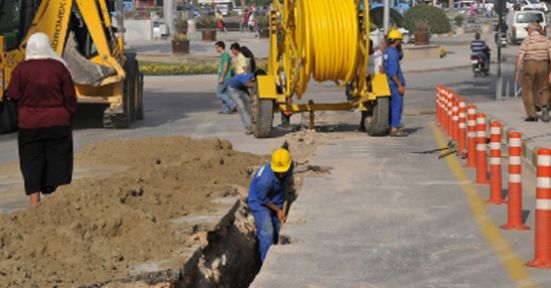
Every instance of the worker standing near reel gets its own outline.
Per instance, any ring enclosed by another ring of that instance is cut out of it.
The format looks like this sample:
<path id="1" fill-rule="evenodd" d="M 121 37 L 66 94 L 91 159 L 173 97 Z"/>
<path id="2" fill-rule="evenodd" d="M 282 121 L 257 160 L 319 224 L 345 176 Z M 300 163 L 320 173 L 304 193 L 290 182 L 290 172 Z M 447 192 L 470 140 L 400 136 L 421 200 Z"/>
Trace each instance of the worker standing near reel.
<path id="1" fill-rule="evenodd" d="M 390 114 L 391 116 L 391 127 L 390 136 L 395 137 L 404 137 L 408 134 L 400 128 L 402 127 L 401 121 L 403 109 L 403 99 L 405 91 L 406 82 L 400 66 L 400 61 L 402 57 L 401 51 L 402 39 L 402 34 L 397 30 L 394 29 L 389 31 L 387 36 L 388 42 L 388 46 L 385 50 L 383 58 L 384 60 L 384 70 L 388 78 L 391 94 Z"/>
<path id="2" fill-rule="evenodd" d="M 289 150 L 284 148 L 277 149 L 272 153 L 271 162 L 265 164 L 259 168 L 251 183 L 247 199 L 247 203 L 255 219 L 257 231 L 260 256 L 261 262 L 264 262 L 266 256 L 271 245 L 278 242 L 280 225 L 286 221 L 286 214 L 283 208 L 285 200 L 285 191 L 292 185 L 293 171 L 294 167 Z"/>

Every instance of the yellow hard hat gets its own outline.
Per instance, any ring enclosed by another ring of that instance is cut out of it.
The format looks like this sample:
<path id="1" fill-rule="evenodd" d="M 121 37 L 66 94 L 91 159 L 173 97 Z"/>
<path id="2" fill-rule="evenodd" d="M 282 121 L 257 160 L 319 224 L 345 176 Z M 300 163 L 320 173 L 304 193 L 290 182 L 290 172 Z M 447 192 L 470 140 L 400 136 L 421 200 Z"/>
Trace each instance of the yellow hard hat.
<path id="1" fill-rule="evenodd" d="M 391 29 L 393 30 L 390 30 L 387 36 L 388 39 L 397 39 L 401 40 L 403 39 L 402 34 L 401 32 L 395 29 Z"/>
<path id="2" fill-rule="evenodd" d="M 278 149 L 277 149 L 272 153 L 271 164 L 272 171 L 276 173 L 284 173 L 288 172 L 291 166 L 292 160 L 290 154 L 287 149 L 280 148 Z"/>

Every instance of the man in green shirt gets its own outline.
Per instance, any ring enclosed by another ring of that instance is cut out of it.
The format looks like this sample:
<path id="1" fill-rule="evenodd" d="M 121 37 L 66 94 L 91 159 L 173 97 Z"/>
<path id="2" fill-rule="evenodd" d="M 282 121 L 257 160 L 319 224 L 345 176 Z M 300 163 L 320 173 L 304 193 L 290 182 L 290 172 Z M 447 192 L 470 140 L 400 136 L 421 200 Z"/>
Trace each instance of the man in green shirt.
<path id="1" fill-rule="evenodd" d="M 218 68 L 217 89 L 216 95 L 222 102 L 222 106 L 220 114 L 230 114 L 236 111 L 236 105 L 227 93 L 229 80 L 232 78 L 231 57 L 228 52 L 225 51 L 225 43 L 221 41 L 215 42 L 215 47 L 216 51 L 220 54 L 220 60 Z"/>

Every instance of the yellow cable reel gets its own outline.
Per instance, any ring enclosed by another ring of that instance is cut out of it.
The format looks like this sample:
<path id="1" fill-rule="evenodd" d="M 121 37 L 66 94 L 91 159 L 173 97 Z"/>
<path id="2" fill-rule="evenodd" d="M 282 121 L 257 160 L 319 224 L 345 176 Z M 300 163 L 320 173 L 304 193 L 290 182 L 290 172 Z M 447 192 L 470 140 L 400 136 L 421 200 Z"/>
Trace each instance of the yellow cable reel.
<path id="1" fill-rule="evenodd" d="M 285 88 L 287 95 L 296 94 L 298 99 L 304 94 L 311 76 L 318 82 L 333 81 L 342 86 L 356 79 L 356 91 L 366 87 L 367 66 L 369 45 L 369 1 L 365 0 L 286 0 L 284 5 L 274 5 L 281 15 L 281 27 L 284 51 L 281 51 L 283 71 L 285 75 L 287 84 Z M 359 21 L 360 11 L 359 6 L 362 1 L 365 8 L 362 15 L 363 23 Z"/>

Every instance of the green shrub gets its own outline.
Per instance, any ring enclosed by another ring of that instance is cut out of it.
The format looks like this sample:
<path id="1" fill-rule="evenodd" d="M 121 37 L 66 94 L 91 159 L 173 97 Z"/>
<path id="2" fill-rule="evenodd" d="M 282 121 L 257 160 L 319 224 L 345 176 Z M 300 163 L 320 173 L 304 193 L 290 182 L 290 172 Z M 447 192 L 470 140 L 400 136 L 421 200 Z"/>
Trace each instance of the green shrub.
<path id="1" fill-rule="evenodd" d="M 460 14 L 459 14 L 454 18 L 456 26 L 458 27 L 462 27 L 462 26 L 464 19 L 462 15 Z"/>
<path id="2" fill-rule="evenodd" d="M 188 75 L 211 74 L 217 74 L 217 65 L 215 64 L 210 65 L 204 64 L 158 64 L 154 63 L 150 64 L 146 64 L 142 63 L 140 66 L 140 71 L 145 75 Z"/>
<path id="3" fill-rule="evenodd" d="M 442 33 L 447 33 L 451 31 L 450 23 L 446 15 L 442 9 L 433 6 L 422 4 L 413 7 L 407 11 L 404 17 L 403 26 L 411 32 L 415 32 L 415 23 L 424 20 L 428 24 L 431 33 L 441 34 Z"/>

